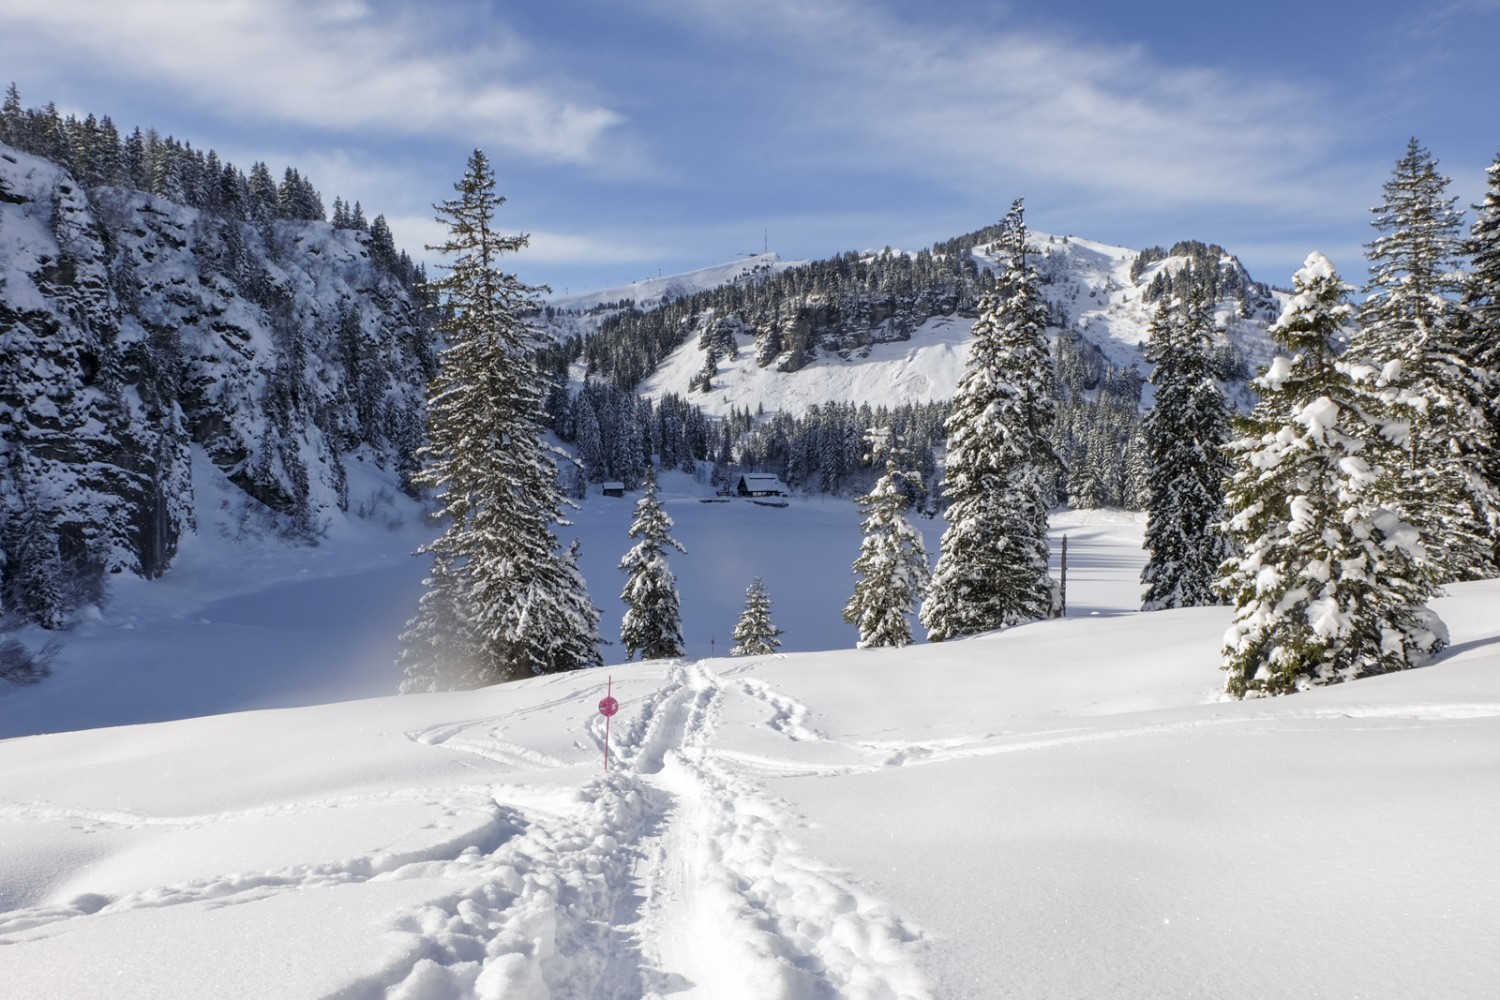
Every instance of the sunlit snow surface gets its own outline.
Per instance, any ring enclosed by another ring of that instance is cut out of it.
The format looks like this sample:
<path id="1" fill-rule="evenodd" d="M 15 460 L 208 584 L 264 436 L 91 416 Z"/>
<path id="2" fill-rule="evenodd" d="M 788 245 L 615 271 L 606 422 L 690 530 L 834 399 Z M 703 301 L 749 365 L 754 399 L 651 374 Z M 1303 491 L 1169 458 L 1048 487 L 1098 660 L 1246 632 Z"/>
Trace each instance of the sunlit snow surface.
<path id="1" fill-rule="evenodd" d="M 691 337 L 667 355 L 639 387 L 642 394 L 656 398 L 671 392 L 684 397 L 710 415 L 723 416 L 735 411 L 778 411 L 799 416 L 809 407 L 833 400 L 876 407 L 950 400 L 967 359 L 974 319 L 956 315 L 931 317 L 905 339 L 874 343 L 861 350 L 841 353 L 823 349 L 795 372 L 783 372 L 776 364 L 759 365 L 753 343 L 743 336 L 733 352 L 718 359 L 711 392 L 694 389 L 707 357 L 699 337 Z M 1143 351 L 1157 306 L 1143 294 L 1160 272 L 1181 268 L 1186 258 L 1172 257 L 1156 261 L 1131 274 L 1139 252 L 1081 238 L 1032 233 L 1036 261 L 1045 278 L 1038 288 L 1051 308 L 1053 318 L 1098 350 L 1100 359 L 1119 369 L 1151 370 Z M 580 310 L 630 297 L 644 308 L 655 308 L 665 290 L 685 295 L 730 281 L 755 269 L 780 270 L 803 262 L 782 262 L 771 255 L 585 296 L 554 300 L 553 305 Z M 1235 346 L 1250 372 L 1269 364 L 1275 347 L 1266 334 L 1270 316 L 1245 317 L 1227 301 L 1216 310 L 1216 325 Z M 551 322 L 558 335 L 597 328 L 598 313 L 591 318 L 565 317 Z M 996 269 L 1002 260 L 991 245 L 976 250 L 978 266 Z M 1231 387 L 1232 403 L 1244 403 L 1242 388 Z M 1143 401 L 1150 404 L 1155 388 L 1143 386 Z"/>
<path id="2" fill-rule="evenodd" d="M 381 698 L 0 741 L 0 993 L 9 998 L 325 997 L 896 998 L 1493 997 L 1500 976 L 1500 615 L 1500 582 L 1460 585 L 1438 603 L 1455 643 L 1432 667 L 1283 699 L 1222 702 L 1217 657 L 1225 608 L 1137 614 L 1141 522 L 1133 515 L 1077 511 L 1056 519 L 1069 536 L 1069 618 L 941 645 L 619 665 L 468 693 Z M 374 520 L 342 528 L 311 552 L 235 551 L 205 535 L 166 582 L 128 587 L 68 646 L 53 682 L 0 697 L 3 732 L 28 732 L 27 716 L 58 722 L 156 718 L 389 689 L 391 640 L 419 586 L 420 564 L 401 555 L 420 525 L 387 530 Z M 839 622 L 810 635 L 847 597 L 858 528 L 848 502 L 699 504 L 691 479 L 666 476 L 667 506 L 690 553 L 674 556 L 690 638 L 717 614 L 719 651 L 750 576 L 763 573 L 788 640 L 853 646 Z M 616 628 L 630 501 L 590 499 L 577 520 L 607 628 Z M 602 771 L 606 675 L 622 708 L 610 726 L 613 770 Z"/>

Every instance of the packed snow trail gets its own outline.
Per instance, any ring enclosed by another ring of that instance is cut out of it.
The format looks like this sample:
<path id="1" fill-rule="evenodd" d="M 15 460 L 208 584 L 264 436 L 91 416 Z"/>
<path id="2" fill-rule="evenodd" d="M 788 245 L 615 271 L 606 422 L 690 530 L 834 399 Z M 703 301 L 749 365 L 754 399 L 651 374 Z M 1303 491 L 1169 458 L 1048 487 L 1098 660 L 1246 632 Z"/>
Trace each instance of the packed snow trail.
<path id="1" fill-rule="evenodd" d="M 742 698 L 773 713 L 765 726 L 793 741 L 821 738 L 806 726 L 807 708 L 753 679 L 724 683 L 709 665 L 671 665 L 664 684 L 626 709 L 613 750 L 615 769 L 588 782 L 575 793 L 517 807 L 521 828 L 481 860 L 468 850 L 467 887 L 400 919 L 396 930 L 412 939 L 401 962 L 366 983 L 375 996 L 436 998 L 482 996 L 635 998 L 674 995 L 771 1000 L 923 1000 L 930 996 L 909 955 L 920 933 L 787 841 L 786 831 L 797 822 L 785 804 L 766 797 L 753 781 L 711 747 L 720 707 L 726 698 Z M 478 719 L 407 734 L 420 744 L 478 757 L 500 767 L 562 767 L 562 762 L 507 740 L 501 719 Z M 603 742 L 601 719 L 586 722 L 590 738 Z M 512 786 L 495 786 L 496 800 Z"/>
<path id="2" fill-rule="evenodd" d="M 807 711 L 759 682 L 723 682 L 710 666 L 700 663 L 674 668 L 666 684 L 644 703 L 627 735 L 629 769 L 667 805 L 660 833 L 646 844 L 636 878 L 645 900 L 637 930 L 649 961 L 675 993 L 695 985 L 703 996 L 731 998 L 916 998 L 929 996 L 901 946 L 919 938 L 917 933 L 788 842 L 785 831 L 796 822 L 787 805 L 769 798 L 711 746 L 721 706 L 727 698 L 748 696 L 776 712 L 768 725 L 780 732 L 808 733 L 787 723 Z"/>

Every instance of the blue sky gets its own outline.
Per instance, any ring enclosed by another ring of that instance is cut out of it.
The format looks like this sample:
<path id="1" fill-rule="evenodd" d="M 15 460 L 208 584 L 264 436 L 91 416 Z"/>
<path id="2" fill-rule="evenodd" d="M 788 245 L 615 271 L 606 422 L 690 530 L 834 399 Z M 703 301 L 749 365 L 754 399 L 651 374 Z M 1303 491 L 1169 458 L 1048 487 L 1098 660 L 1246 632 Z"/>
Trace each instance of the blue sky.
<path id="1" fill-rule="evenodd" d="M 429 206 L 450 194 L 472 147 L 486 149 L 508 201 L 500 224 L 534 239 L 511 263 L 522 279 L 576 292 L 720 262 L 764 246 L 795 259 L 888 245 L 912 249 L 998 221 L 1013 198 L 1024 195 L 1032 228 L 1138 247 L 1189 238 L 1217 242 L 1240 255 L 1257 278 L 1284 285 L 1309 251 L 1318 248 L 1357 281 L 1380 187 L 1413 134 L 1435 154 L 1465 206 L 1481 197 L 1484 170 L 1500 148 L 1500 0 L 1126 4 L 1077 0 L 1065 5 L 954 0 L 539 0 L 530 3 L 379 0 L 6 0 L 0 15 L 0 77 L 16 82 L 28 106 L 54 101 L 64 112 L 110 114 L 120 127 L 151 126 L 247 167 L 254 160 L 301 169 L 330 202 L 338 194 L 390 219 L 398 241 L 416 256 L 439 235 Z"/>

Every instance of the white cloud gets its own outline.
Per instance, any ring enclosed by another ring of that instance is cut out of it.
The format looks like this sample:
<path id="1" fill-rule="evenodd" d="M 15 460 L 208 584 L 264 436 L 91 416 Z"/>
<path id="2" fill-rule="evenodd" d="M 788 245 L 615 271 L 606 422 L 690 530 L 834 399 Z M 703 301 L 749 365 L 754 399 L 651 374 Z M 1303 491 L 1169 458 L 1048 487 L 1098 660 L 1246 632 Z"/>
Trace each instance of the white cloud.
<path id="1" fill-rule="evenodd" d="M 502 260 L 500 265 L 503 270 L 527 273 L 527 280 L 536 280 L 537 268 L 579 268 L 590 270 L 617 265 L 637 265 L 658 260 L 662 253 L 661 249 L 628 242 L 613 234 L 578 232 L 531 231 L 527 246 Z M 426 215 L 404 214 L 387 215 L 387 221 L 396 239 L 397 244 L 431 269 L 443 265 L 444 257 L 423 248 L 442 243 L 447 236 L 446 226 L 430 213 Z M 501 231 L 513 232 L 502 224 Z"/>
<path id="2" fill-rule="evenodd" d="M 1138 47 L 1112 46 L 1029 30 L 967 24 L 926 16 L 919 22 L 902 20 L 876 3 L 835 0 L 810 5 L 800 0 L 759 0 L 755 5 L 699 0 L 688 7 L 711 32 L 763 47 L 766 57 L 800 68 L 794 126 L 800 135 L 819 136 L 830 160 L 860 160 L 873 167 L 933 177 L 974 191 L 997 186 L 997 205 L 1022 182 L 1156 204 L 1270 205 L 1309 211 L 1328 211 L 1326 182 L 1312 172 L 1326 170 L 1339 127 L 1320 93 L 1274 81 L 1238 79 L 1209 68 L 1159 66 Z"/>
<path id="3" fill-rule="evenodd" d="M 451 35 L 464 26 L 439 24 L 441 7 L 393 11 L 358 0 L 322 4 L 277 0 L 72 0 L 7 0 L 3 26 L 11 45 L 48 52 L 55 61 L 85 57 L 92 73 L 104 69 L 128 82 L 173 88 L 183 98 L 228 114 L 302 126 L 399 135 L 442 135 L 551 162 L 593 163 L 602 159 L 611 132 L 623 122 L 621 116 L 598 101 L 568 96 L 561 85 L 523 82 L 541 78 L 527 62 L 527 49 L 489 21 L 467 23 L 469 33 L 456 41 Z"/>
<path id="4" fill-rule="evenodd" d="M 659 259 L 662 249 L 632 243 L 612 234 L 598 233 L 571 233 L 548 231 L 536 231 L 528 234 L 530 238 L 528 246 L 517 254 L 519 258 L 530 264 L 616 264 L 639 263 Z"/>
<path id="5" fill-rule="evenodd" d="M 431 265 L 442 262 L 441 256 L 424 249 L 430 245 L 440 245 L 448 236 L 447 228 L 437 220 L 433 213 L 426 215 L 386 214 L 387 223 L 391 230 L 397 246 L 408 252 L 414 259 Z"/>

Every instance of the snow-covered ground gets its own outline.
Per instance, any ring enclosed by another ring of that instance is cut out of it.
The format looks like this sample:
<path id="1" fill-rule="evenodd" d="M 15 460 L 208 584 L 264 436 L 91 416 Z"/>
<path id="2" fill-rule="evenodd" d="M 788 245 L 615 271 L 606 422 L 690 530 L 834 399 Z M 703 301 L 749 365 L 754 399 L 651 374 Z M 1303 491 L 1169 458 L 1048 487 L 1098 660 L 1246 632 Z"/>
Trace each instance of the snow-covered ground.
<path id="1" fill-rule="evenodd" d="M 761 254 L 746 254 L 734 260 L 684 273 L 644 279 L 621 286 L 582 293 L 549 295 L 545 300 L 546 304 L 562 311 L 585 313 L 600 307 L 628 301 L 643 310 L 653 309 L 666 302 L 736 282 L 779 271 L 806 261 L 784 261 L 774 251 Z"/>
<path id="2" fill-rule="evenodd" d="M 695 336 L 672 351 L 640 385 L 639 392 L 654 399 L 671 392 L 684 397 L 712 416 L 727 416 L 732 409 L 778 411 L 801 415 L 809 406 L 834 401 L 878 406 L 949 400 L 967 359 L 974 319 L 955 315 L 933 317 L 914 330 L 909 339 L 876 344 L 846 357 L 826 350 L 794 373 L 756 365 L 754 345 L 745 337 L 734 355 L 720 358 L 710 393 L 691 388 L 704 367 L 705 351 Z M 1032 233 L 1041 271 L 1047 276 L 1040 290 L 1063 325 L 1097 348 L 1105 361 L 1119 369 L 1152 370 L 1143 353 L 1156 308 L 1144 293 L 1160 272 L 1180 270 L 1187 258 L 1169 257 L 1147 265 L 1133 278 L 1130 271 L 1140 252 L 1085 239 Z M 1269 362 L 1275 347 L 1266 334 L 1267 316 L 1242 317 L 1236 303 L 1225 301 L 1217 309 L 1217 322 L 1253 372 Z M 700 290 L 737 278 L 727 265 L 670 279 L 681 290 Z M 580 309 L 628 296 L 629 287 L 566 300 L 572 309 Z M 974 252 L 980 267 L 999 268 L 995 248 L 986 245 Z M 579 332 L 560 320 L 553 325 L 560 331 Z M 1147 384 L 1142 397 L 1149 404 L 1154 389 Z M 658 289 L 637 283 L 648 295 Z"/>
<path id="3" fill-rule="evenodd" d="M 1141 523 L 1136 515 L 1076 511 L 1056 520 L 1069 537 L 1069 616 L 960 642 L 858 652 L 838 618 L 858 537 L 852 504 L 795 500 L 785 509 L 699 502 L 686 476 L 668 479 L 668 508 L 690 553 L 676 556 L 692 658 L 547 677 L 475 692 L 352 700 L 0 741 L 0 979 L 5 997 L 698 998 L 1491 997 L 1500 981 L 1500 855 L 1500 619 L 1500 581 L 1460 585 L 1438 603 L 1454 645 L 1430 668 L 1270 701 L 1223 702 L 1216 648 L 1229 619 L 1225 608 L 1138 614 Z M 401 505 L 405 523 L 391 530 L 377 517 L 339 527 L 319 550 L 232 549 L 206 532 L 164 582 L 116 586 L 115 600 L 66 647 L 54 681 L 0 696 L 3 732 L 140 720 L 390 690 L 390 647 L 417 590 L 421 564 L 402 555 L 423 529 Z M 764 658 L 707 658 L 705 629 L 723 646 L 749 577 L 764 574 L 790 649 L 811 650 Z M 631 502 L 591 498 L 576 518 L 597 600 L 617 591 Z M 609 683 L 622 708 L 610 725 L 611 771 L 603 772 L 604 721 L 595 707 Z"/>
<path id="4" fill-rule="evenodd" d="M 774 366 L 758 367 L 753 349 L 743 344 L 735 356 L 720 359 L 713 391 L 705 393 L 690 388 L 703 367 L 704 354 L 693 340 L 679 347 L 640 385 L 641 394 L 656 399 L 669 392 L 680 395 L 713 416 L 727 416 L 733 408 L 754 413 L 761 408 L 801 415 L 808 407 L 834 401 L 875 406 L 950 400 L 968 357 L 973 320 L 955 316 L 931 318 L 915 330 L 910 340 L 871 345 L 867 353 L 846 359 L 834 354 L 822 354 L 795 373 L 780 372 Z"/>

